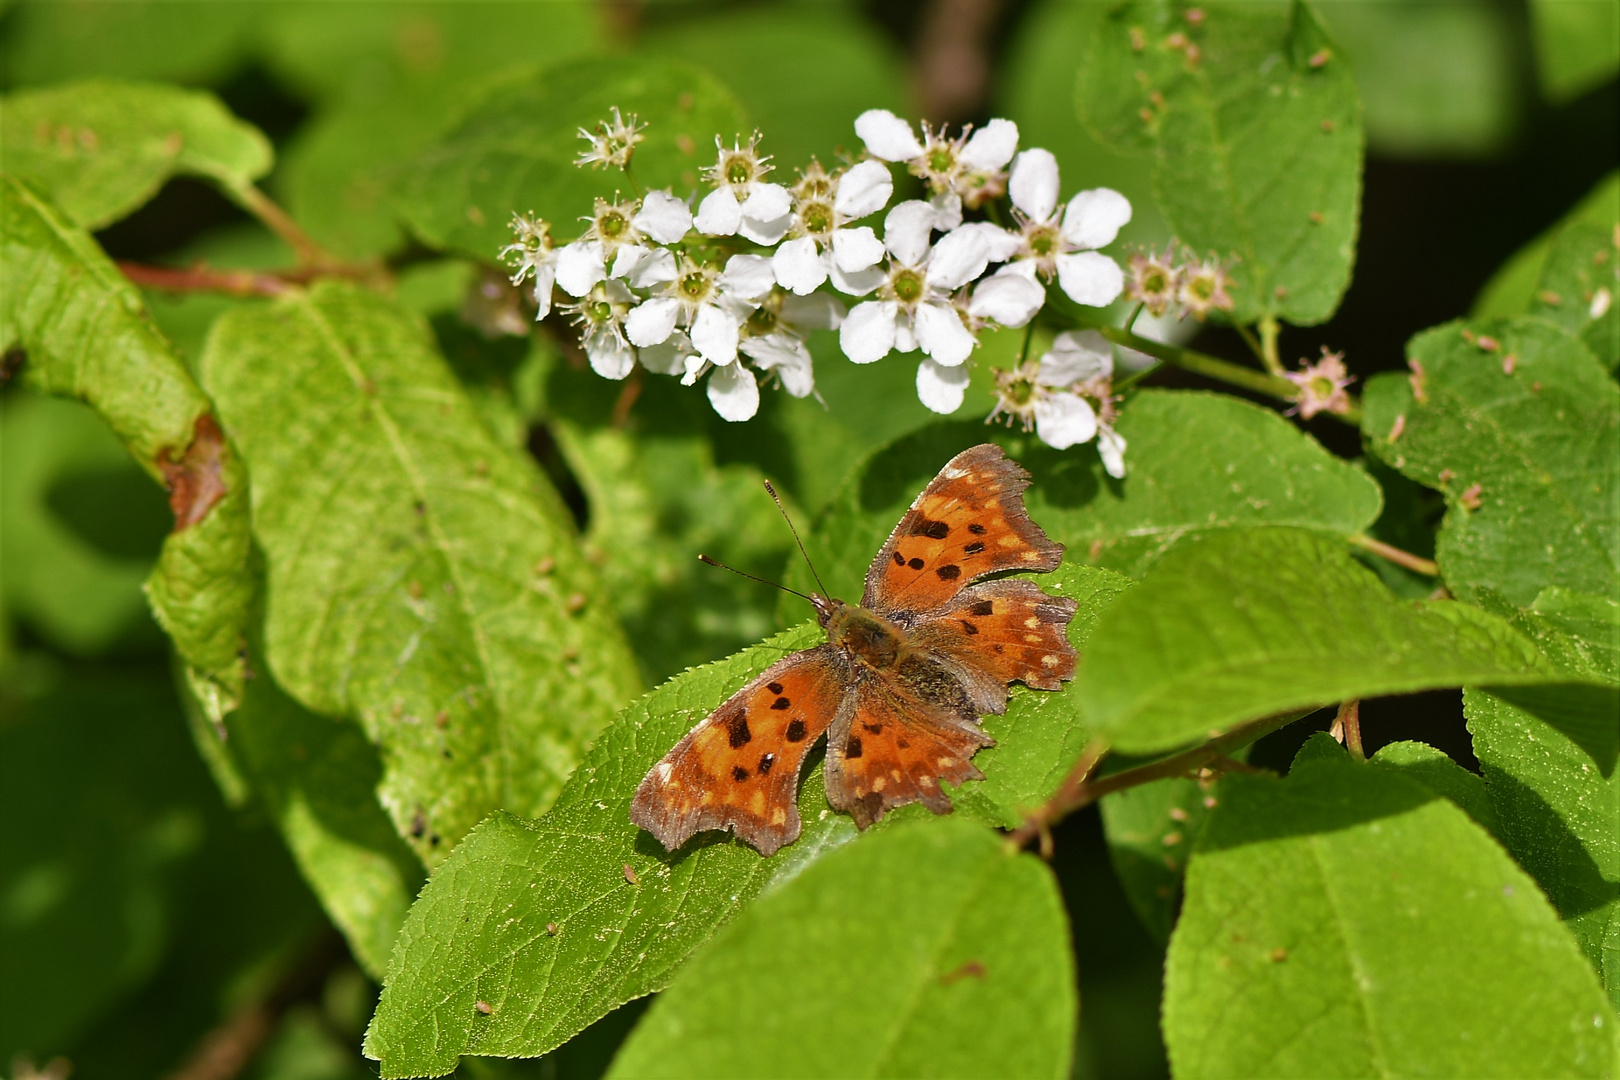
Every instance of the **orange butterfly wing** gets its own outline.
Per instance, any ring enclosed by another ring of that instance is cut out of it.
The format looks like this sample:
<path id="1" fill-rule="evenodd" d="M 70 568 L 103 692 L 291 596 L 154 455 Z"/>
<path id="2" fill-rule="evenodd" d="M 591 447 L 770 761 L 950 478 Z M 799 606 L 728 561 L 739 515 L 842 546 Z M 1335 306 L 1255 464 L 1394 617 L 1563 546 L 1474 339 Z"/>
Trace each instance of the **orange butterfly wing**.
<path id="1" fill-rule="evenodd" d="M 1048 595 L 1032 581 L 1019 577 L 975 584 L 959 593 L 945 610 L 933 613 L 911 632 L 914 645 L 943 658 L 965 673 L 972 688 L 994 688 L 998 706 L 987 710 L 1000 713 L 1005 707 L 1008 682 L 1020 681 L 1033 688 L 1056 691 L 1074 675 L 1078 655 L 1067 639 L 1067 627 L 1077 608 L 1075 599 Z"/>
<path id="2" fill-rule="evenodd" d="M 1029 475 L 995 444 L 982 444 L 956 455 L 920 494 L 876 556 L 868 572 L 861 606 L 890 618 L 931 612 L 948 602 L 967 585 L 986 574 L 1011 570 L 1049 571 L 1059 566 L 1064 546 L 1051 541 L 1028 516 L 1021 493 L 1029 486 Z"/>
<path id="3" fill-rule="evenodd" d="M 970 759 L 980 749 L 995 742 L 977 726 L 975 711 L 959 685 L 944 703 L 925 700 L 902 682 L 903 677 L 885 674 L 861 679 L 856 687 L 854 707 L 839 718 L 829 739 L 825 768 L 828 803 L 851 814 L 859 828 L 865 829 L 889 810 L 918 800 L 936 814 L 951 813 L 952 803 L 939 786 L 941 779 L 956 784 L 984 777 Z"/>
<path id="4" fill-rule="evenodd" d="M 807 753 L 834 720 L 850 678 L 846 664 L 828 644 L 787 656 L 746 685 L 695 727 L 644 777 L 633 799 L 630 817 L 672 852 L 699 831 L 729 828 L 767 857 L 799 836 L 801 825 L 796 799 L 800 771 Z"/>

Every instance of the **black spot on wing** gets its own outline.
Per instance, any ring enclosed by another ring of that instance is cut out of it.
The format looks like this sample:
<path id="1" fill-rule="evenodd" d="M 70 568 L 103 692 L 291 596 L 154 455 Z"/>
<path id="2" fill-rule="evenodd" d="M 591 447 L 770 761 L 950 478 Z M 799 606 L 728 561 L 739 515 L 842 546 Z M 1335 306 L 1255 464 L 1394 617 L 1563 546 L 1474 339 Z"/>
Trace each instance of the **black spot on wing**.
<path id="1" fill-rule="evenodd" d="M 936 539 L 943 539 L 948 536 L 950 530 L 948 524 L 942 521 L 931 520 L 926 518 L 919 518 L 913 525 L 910 531 L 915 535 L 921 535 Z"/>
<path id="2" fill-rule="evenodd" d="M 963 628 L 964 632 L 969 635 L 975 635 L 979 633 L 977 626 L 966 619 L 958 620 Z"/>
<path id="3" fill-rule="evenodd" d="M 983 535 L 987 531 L 984 525 L 975 522 L 968 525 L 969 532 L 975 535 Z"/>
<path id="4" fill-rule="evenodd" d="M 769 708 L 778 711 L 787 709 L 791 707 L 791 701 L 785 697 L 778 697 Z"/>
<path id="5" fill-rule="evenodd" d="M 786 731 L 786 739 L 790 742 L 797 742 L 801 741 L 806 737 L 807 731 L 806 726 L 802 720 L 798 719 L 794 719 L 789 724 Z"/>
<path id="6" fill-rule="evenodd" d="M 897 550 L 891 554 L 896 565 L 901 566 L 906 565 L 906 558 Z"/>
<path id="7" fill-rule="evenodd" d="M 783 685 L 778 682 L 772 682 L 767 685 L 767 689 L 773 694 L 781 694 L 783 690 Z"/>
<path id="8" fill-rule="evenodd" d="M 732 771 L 733 779 L 738 782 L 746 781 L 750 775 L 749 771 L 745 767 L 739 766 L 735 766 Z"/>
<path id="9" fill-rule="evenodd" d="M 985 550 L 985 546 L 983 542 L 976 541 L 965 546 L 963 550 L 964 554 L 971 555 L 979 554 Z"/>
<path id="10" fill-rule="evenodd" d="M 848 741 L 844 755 L 845 759 L 851 760 L 860 758 L 863 752 L 863 748 L 861 740 L 858 736 L 852 736 Z"/>
<path id="11" fill-rule="evenodd" d="M 920 570 L 924 568 L 925 564 L 921 558 L 911 558 L 908 564 L 911 569 L 916 570 Z"/>
<path id="12" fill-rule="evenodd" d="M 969 614 L 981 617 L 992 615 L 994 611 L 993 601 L 989 600 L 983 600 L 974 604 L 969 610 Z"/>
<path id="13" fill-rule="evenodd" d="M 774 764 L 774 754 L 767 753 L 763 755 L 758 764 L 757 769 L 758 773 L 763 776 L 769 773 Z"/>
<path id="14" fill-rule="evenodd" d="M 940 579 L 947 581 L 956 579 L 961 573 L 960 567 L 954 564 L 948 564 L 937 569 L 936 573 Z"/>
<path id="15" fill-rule="evenodd" d="M 725 720 L 730 747 L 736 749 L 748 744 L 751 740 L 751 732 L 747 723 L 746 714 L 743 710 L 739 710 L 730 717 Z"/>

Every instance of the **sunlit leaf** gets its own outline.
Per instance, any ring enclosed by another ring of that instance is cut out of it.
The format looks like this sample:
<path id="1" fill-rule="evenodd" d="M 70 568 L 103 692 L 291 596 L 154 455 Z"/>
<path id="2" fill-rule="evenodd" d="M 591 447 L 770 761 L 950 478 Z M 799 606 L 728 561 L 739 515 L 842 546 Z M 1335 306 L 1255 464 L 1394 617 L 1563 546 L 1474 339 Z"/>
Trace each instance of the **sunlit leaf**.
<path id="1" fill-rule="evenodd" d="M 577 543 L 568 513 L 536 467 L 490 437 L 435 347 L 426 325 L 394 304 L 347 284 L 327 283 L 267 305 L 237 309 L 219 320 L 202 361 L 203 380 L 218 403 L 223 421 L 254 467 L 254 535 L 267 561 L 266 653 L 277 679 L 294 698 L 318 713 L 355 718 L 384 753 L 383 801 L 399 830 L 426 860 L 437 861 L 476 822 L 500 807 L 536 815 L 549 805 L 589 742 L 637 685 L 632 661 Z"/>
<path id="2" fill-rule="evenodd" d="M 1178 1076 L 1416 1075 L 1481 1076 L 1607 1076 L 1616 1068 L 1615 1016 L 1566 929 L 1529 877 L 1462 811 L 1424 786 L 1388 770 L 1355 764 L 1342 753 L 1299 763 L 1284 781 L 1233 775 L 1191 861 L 1185 907 L 1168 956 L 1164 1024 L 1173 1069 Z"/>
<path id="3" fill-rule="evenodd" d="M 1067 1077 L 1078 1010 L 1062 902 L 1050 871 L 1031 855 L 1010 854 L 995 833 L 968 822 L 947 819 L 899 825 L 833 852 L 750 907 L 703 950 L 655 1003 L 617 1056 L 610 1077 L 966 1076 Z"/>

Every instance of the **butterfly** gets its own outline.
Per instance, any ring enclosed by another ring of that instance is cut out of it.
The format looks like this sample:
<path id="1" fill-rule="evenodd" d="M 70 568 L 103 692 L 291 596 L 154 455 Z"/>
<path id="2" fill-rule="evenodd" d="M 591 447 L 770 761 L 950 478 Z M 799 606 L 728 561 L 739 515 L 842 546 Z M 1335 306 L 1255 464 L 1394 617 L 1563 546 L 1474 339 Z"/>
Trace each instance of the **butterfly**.
<path id="1" fill-rule="evenodd" d="M 1056 690 L 1075 673 L 1076 655 L 1066 636 L 1077 602 L 1049 595 L 1024 577 L 985 578 L 1006 571 L 1051 571 L 1059 565 L 1063 551 L 1029 518 L 1022 499 L 1030 476 L 992 443 L 957 454 L 919 495 L 877 554 L 868 571 L 860 606 L 814 594 L 809 596 L 828 641 L 777 662 L 714 710 L 645 775 L 632 802 L 630 818 L 673 852 L 699 831 L 730 829 L 766 857 L 799 837 L 801 826 L 796 797 L 801 769 L 811 748 L 827 733 L 824 771 L 827 800 L 864 830 L 893 808 L 918 801 L 938 815 L 953 809 L 940 785 L 984 778 L 971 759 L 979 749 L 995 744 L 979 725 L 981 715 L 1004 712 L 1012 680 L 1040 690 Z"/>

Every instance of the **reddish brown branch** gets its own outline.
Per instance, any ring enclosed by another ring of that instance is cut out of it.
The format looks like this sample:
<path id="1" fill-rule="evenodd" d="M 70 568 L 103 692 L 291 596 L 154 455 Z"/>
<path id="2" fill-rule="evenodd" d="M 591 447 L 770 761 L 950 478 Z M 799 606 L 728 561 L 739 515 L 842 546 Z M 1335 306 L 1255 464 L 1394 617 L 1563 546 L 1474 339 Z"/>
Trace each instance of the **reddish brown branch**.
<path id="1" fill-rule="evenodd" d="M 121 261 L 117 265 L 126 278 L 140 287 L 171 292 L 218 292 L 242 297 L 279 295 L 296 283 L 285 276 L 263 271 L 241 270 L 219 270 L 200 265 L 185 269 L 157 267 Z"/>
<path id="2" fill-rule="evenodd" d="M 1359 699 L 1350 699 L 1341 703 L 1330 732 L 1333 737 L 1344 745 L 1355 761 L 1366 761 L 1359 726 Z"/>

